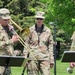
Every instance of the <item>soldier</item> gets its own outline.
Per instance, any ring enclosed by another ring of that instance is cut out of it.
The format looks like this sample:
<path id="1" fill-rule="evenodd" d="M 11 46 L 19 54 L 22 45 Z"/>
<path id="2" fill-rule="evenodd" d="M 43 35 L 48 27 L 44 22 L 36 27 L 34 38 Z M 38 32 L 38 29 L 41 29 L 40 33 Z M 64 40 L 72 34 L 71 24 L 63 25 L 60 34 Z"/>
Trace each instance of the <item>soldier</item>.
<path id="1" fill-rule="evenodd" d="M 71 38 L 72 42 L 71 46 L 70 51 L 75 51 L 75 32 L 74 30 L 72 37 Z M 75 62 L 71 62 L 70 65 L 71 68 L 74 68 L 75 66 Z"/>
<path id="2" fill-rule="evenodd" d="M 34 24 L 31 28 L 30 26 L 30 35 L 29 36 L 25 41 L 27 45 L 30 49 L 30 52 L 28 52 L 28 51 L 24 49 L 24 52 L 23 52 L 26 57 L 28 53 L 28 58 L 31 60 L 26 64 L 28 64 L 27 67 L 28 75 L 38 75 L 38 73 L 41 73 L 43 75 L 50 75 L 50 68 L 52 68 L 54 64 L 53 49 L 53 37 L 50 29 L 43 24 L 44 18 L 45 20 L 44 14 L 46 13 L 39 11 L 38 10 L 35 16 L 36 21 L 35 26 Z"/>
<path id="3" fill-rule="evenodd" d="M 1 8 L 0 11 L 0 55 L 10 55 L 10 56 L 14 55 L 14 50 L 13 46 L 15 42 L 17 42 L 19 38 L 18 37 L 17 35 L 13 35 L 11 32 L 12 26 L 9 26 L 9 21 L 11 17 L 8 15 L 10 14 L 9 10 L 5 8 Z M 6 71 L 8 73 L 5 73 L 5 67 L 1 66 L 0 67 L 0 75 L 10 75 L 11 72 L 9 66 Z"/>

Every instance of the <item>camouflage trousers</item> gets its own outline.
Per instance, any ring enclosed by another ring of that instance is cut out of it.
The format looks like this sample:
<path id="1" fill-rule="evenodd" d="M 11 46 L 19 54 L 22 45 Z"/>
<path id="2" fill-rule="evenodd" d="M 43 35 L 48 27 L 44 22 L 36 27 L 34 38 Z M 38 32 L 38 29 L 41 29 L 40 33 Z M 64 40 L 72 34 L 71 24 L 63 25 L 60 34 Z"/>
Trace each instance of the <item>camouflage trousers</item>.
<path id="1" fill-rule="evenodd" d="M 11 73 L 11 68 L 9 67 L 5 69 L 5 67 L 1 66 L 0 67 L 0 75 L 10 75 Z"/>
<path id="2" fill-rule="evenodd" d="M 50 75 L 50 65 L 49 61 L 45 60 L 41 60 L 39 61 L 29 61 L 27 67 L 27 71 L 28 75 Z"/>

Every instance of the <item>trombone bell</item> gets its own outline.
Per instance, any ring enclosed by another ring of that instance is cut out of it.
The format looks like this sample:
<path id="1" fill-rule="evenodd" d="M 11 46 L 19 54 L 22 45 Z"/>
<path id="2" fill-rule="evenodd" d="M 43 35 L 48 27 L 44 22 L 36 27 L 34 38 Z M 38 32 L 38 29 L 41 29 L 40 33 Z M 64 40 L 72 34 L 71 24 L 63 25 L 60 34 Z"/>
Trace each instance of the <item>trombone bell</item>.
<path id="1" fill-rule="evenodd" d="M 23 38 L 29 35 L 30 31 L 30 29 L 26 27 L 27 28 L 22 29 L 20 32 L 21 37 L 23 37 Z"/>
<path id="2" fill-rule="evenodd" d="M 26 27 L 23 29 L 18 25 L 11 19 L 10 18 L 10 22 L 14 24 L 12 25 L 14 25 L 18 28 L 20 32 L 20 36 L 24 38 L 28 36 L 30 32 L 30 29 L 27 27 Z"/>

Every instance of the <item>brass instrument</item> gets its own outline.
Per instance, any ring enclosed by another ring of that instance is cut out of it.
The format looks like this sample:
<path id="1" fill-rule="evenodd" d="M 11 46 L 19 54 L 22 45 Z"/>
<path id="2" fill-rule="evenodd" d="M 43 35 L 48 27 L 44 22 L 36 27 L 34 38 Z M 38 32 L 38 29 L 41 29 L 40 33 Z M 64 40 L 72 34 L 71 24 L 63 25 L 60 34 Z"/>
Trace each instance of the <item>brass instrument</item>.
<path id="1" fill-rule="evenodd" d="M 24 41 L 17 33 L 14 29 L 12 29 L 12 33 L 18 35 L 19 37 L 19 41 L 24 47 L 34 58 L 34 60 L 36 60 L 35 55 L 34 57 L 34 53 L 33 55 L 29 46 L 28 48 L 28 46 Z M 25 36 L 28 36 L 30 32 L 31 31 L 27 28 L 26 28 L 23 30 L 22 29 L 22 28 L 17 25 L 14 21 L 10 19 L 11 22 L 19 29 L 21 30 L 19 31 L 23 31 L 23 32 L 23 36 L 25 34 Z M 24 33 L 24 32 L 25 32 L 26 33 Z"/>
<path id="2" fill-rule="evenodd" d="M 68 66 L 67 71 L 70 75 L 71 74 L 73 73 L 73 68 L 69 67 Z"/>
<path id="3" fill-rule="evenodd" d="M 30 32 L 29 28 L 27 28 L 27 27 L 23 29 L 18 25 L 11 19 L 10 18 L 10 22 L 11 22 L 20 30 L 20 34 L 22 34 L 21 37 L 23 37 L 28 36 Z"/>

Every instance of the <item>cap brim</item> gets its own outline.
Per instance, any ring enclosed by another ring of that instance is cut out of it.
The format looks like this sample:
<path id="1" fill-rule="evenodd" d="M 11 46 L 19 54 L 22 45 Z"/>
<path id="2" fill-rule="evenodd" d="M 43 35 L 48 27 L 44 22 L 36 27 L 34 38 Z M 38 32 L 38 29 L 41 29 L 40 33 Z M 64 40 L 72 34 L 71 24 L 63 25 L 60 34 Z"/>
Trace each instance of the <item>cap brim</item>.
<path id="1" fill-rule="evenodd" d="M 41 16 L 35 16 L 35 18 L 40 18 L 45 19 L 45 17 Z"/>
<path id="2" fill-rule="evenodd" d="M 10 16 L 6 16 L 5 18 L 5 16 L 1 16 L 2 19 L 11 19 L 11 17 Z"/>

